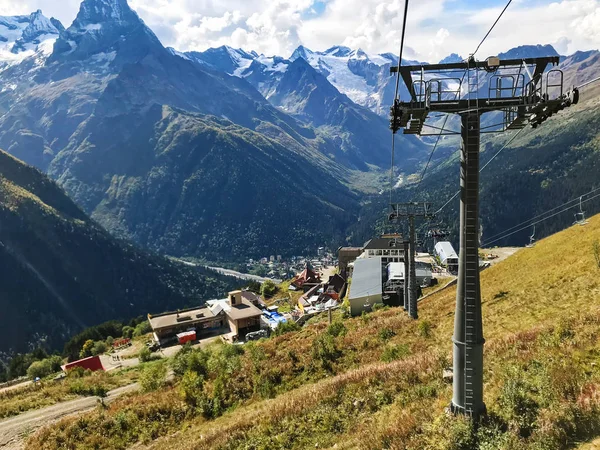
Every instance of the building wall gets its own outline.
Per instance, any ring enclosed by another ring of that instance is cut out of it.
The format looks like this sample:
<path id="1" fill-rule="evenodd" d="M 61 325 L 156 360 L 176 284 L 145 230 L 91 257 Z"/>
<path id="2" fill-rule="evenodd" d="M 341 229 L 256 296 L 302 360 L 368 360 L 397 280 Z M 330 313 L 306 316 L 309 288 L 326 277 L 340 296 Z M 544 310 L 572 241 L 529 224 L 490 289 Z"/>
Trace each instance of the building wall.
<path id="1" fill-rule="evenodd" d="M 157 330 L 153 330 L 156 335 L 161 339 L 172 337 L 179 333 L 187 331 L 190 328 L 195 328 L 197 331 L 197 335 L 200 337 L 205 330 L 208 331 L 209 329 L 218 328 L 223 325 L 224 317 L 220 315 L 208 320 L 199 321 L 183 322 L 174 326 L 166 328 L 162 328 Z"/>
<path id="2" fill-rule="evenodd" d="M 382 304 L 383 302 L 381 294 L 376 295 L 361 297 L 349 300 L 350 304 L 350 310 L 351 316 L 357 316 L 361 314 L 365 310 L 365 306 L 364 306 L 367 302 L 372 305 L 377 303 Z"/>

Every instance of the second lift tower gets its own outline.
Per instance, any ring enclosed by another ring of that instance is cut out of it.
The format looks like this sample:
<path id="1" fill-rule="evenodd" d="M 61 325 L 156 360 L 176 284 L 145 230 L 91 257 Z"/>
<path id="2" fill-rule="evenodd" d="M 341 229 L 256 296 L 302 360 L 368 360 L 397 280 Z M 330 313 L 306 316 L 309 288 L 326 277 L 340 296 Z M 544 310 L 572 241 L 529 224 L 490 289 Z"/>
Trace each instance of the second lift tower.
<path id="1" fill-rule="evenodd" d="M 392 67 L 392 73 L 399 73 L 407 88 L 411 98 L 405 102 L 396 100 L 391 109 L 391 128 L 394 133 L 404 127 L 404 134 L 426 135 L 424 130 L 429 113 L 454 113 L 460 115 L 462 141 L 460 167 L 460 247 L 453 345 L 453 394 L 451 410 L 478 419 L 486 410 L 483 400 L 483 336 L 479 268 L 479 158 L 481 123 L 481 114 L 499 110 L 503 119 L 499 129 L 489 130 L 493 132 L 524 128 L 528 123 L 535 128 L 555 113 L 579 101 L 577 88 L 567 93 L 563 92 L 563 72 L 557 69 L 545 72 L 548 65 L 557 66 L 560 57 L 552 57 L 500 60 L 493 56 L 484 61 L 477 61 L 472 58 L 458 63 Z M 465 74 L 457 79 L 456 73 Z"/>

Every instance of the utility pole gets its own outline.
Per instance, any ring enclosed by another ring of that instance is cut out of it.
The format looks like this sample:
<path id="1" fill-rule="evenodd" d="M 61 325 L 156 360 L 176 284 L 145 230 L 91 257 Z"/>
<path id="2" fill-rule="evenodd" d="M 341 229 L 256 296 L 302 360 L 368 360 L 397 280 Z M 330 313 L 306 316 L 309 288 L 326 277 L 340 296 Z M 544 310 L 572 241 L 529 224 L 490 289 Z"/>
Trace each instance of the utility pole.
<path id="1" fill-rule="evenodd" d="M 391 211 L 389 218 L 389 222 L 396 222 L 400 219 L 407 218 L 409 222 L 409 231 L 408 254 L 406 242 L 404 246 L 405 270 L 405 290 L 404 294 L 405 302 L 405 306 L 411 318 L 416 319 L 418 318 L 417 304 L 418 288 L 416 280 L 416 266 L 415 262 L 416 242 L 415 217 L 432 218 L 433 214 L 430 212 L 431 208 L 431 203 L 423 202 L 411 202 L 409 203 L 401 203 L 391 204 Z M 408 259 L 408 270 L 406 270 L 407 264 Z"/>
<path id="2" fill-rule="evenodd" d="M 484 61 L 477 61 L 473 57 L 459 63 L 391 67 L 391 73 L 398 73 L 405 83 L 411 98 L 408 102 L 395 101 L 391 109 L 391 126 L 393 133 L 404 127 L 404 134 L 429 135 L 423 132 L 429 113 L 453 113 L 461 116 L 460 213 L 460 247 L 453 346 L 453 396 L 450 408 L 452 412 L 467 415 L 476 420 L 486 412 L 483 396 L 483 335 L 479 270 L 479 180 L 480 116 L 486 112 L 501 111 L 504 117 L 502 128 L 493 132 L 524 128 L 529 123 L 535 128 L 560 110 L 577 103 L 579 96 L 577 87 L 564 94 L 562 70 L 554 69 L 544 73 L 548 65 L 558 66 L 559 57 L 550 57 L 502 60 L 493 56 Z M 487 95 L 480 98 L 479 72 L 492 74 L 489 79 Z M 457 71 L 465 71 L 464 79 L 452 78 Z M 467 96 L 463 96 L 461 88 L 466 78 Z M 459 134 L 442 130 L 431 135 Z"/>

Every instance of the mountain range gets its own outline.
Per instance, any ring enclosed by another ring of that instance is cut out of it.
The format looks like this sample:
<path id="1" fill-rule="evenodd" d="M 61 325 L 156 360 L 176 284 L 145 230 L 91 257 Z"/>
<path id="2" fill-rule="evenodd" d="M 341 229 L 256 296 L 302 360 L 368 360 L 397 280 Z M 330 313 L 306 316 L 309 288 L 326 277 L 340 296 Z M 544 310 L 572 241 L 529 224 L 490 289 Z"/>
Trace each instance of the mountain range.
<path id="1" fill-rule="evenodd" d="M 58 182 L 85 212 L 118 236 L 128 238 L 150 248 L 175 255 L 208 255 L 214 259 L 267 254 L 277 249 L 300 253 L 321 244 L 343 241 L 345 228 L 354 220 L 360 203 L 356 190 L 349 180 L 354 172 L 375 173 L 389 161 L 389 136 L 386 120 L 349 100 L 309 65 L 298 61 L 281 76 L 282 84 L 274 88 L 275 103 L 270 102 L 245 79 L 202 65 L 163 47 L 159 40 L 124 0 L 84 0 L 73 24 L 65 29 L 52 19 L 41 21 L 48 26 L 44 35 L 55 39 L 51 53 L 49 42 L 29 41 L 30 50 L 17 52 L 2 72 L 0 134 L 0 148 L 46 172 Z M 410 136 L 399 144 L 407 150 L 407 160 L 414 168 L 425 155 L 425 144 Z M 42 14 L 36 13 L 28 19 L 31 25 Z M 291 106 L 290 98 L 307 100 Z"/>
<path id="2" fill-rule="evenodd" d="M 260 55 L 253 51 L 221 47 L 199 52 L 182 52 L 165 47 L 124 0 L 84 0 L 75 21 L 67 28 L 38 11 L 29 16 L 0 18 L 0 71 L 0 148 L 42 170 L 59 183 L 82 210 L 112 233 L 150 249 L 176 256 L 200 256 L 216 261 L 274 254 L 305 253 L 323 244 L 335 248 L 344 242 L 358 244 L 371 232 L 387 202 L 381 194 L 389 185 L 391 135 L 386 116 L 395 91 L 395 79 L 388 74 L 398 58 L 391 54 L 373 55 L 338 45 L 322 52 L 299 46 L 289 57 Z M 398 197 L 414 196 L 411 183 L 427 162 L 431 148 L 430 140 L 400 134 L 396 135 L 396 172 Z M 566 82 L 574 84 L 588 80 L 599 70 L 597 50 L 561 57 Z M 456 180 L 454 169 L 440 164 L 456 150 L 457 139 L 442 138 L 430 172 L 440 179 Z M 550 45 L 511 48 L 500 57 L 522 57 L 558 55 Z M 512 164 L 499 168 L 499 176 L 510 180 Z M 462 57 L 453 53 L 442 61 L 460 61 Z M 483 221 L 498 221 L 494 213 Z"/>

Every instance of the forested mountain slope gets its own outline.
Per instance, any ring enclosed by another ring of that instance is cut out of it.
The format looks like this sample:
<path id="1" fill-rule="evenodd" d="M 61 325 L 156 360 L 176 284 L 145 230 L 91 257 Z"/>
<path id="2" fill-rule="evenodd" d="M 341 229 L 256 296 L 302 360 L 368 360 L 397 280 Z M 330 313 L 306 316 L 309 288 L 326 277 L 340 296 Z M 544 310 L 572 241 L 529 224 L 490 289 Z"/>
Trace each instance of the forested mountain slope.
<path id="1" fill-rule="evenodd" d="M 2 320 L 0 331 L 0 351 L 24 351 L 32 347 L 42 346 L 59 349 L 67 338 L 86 327 L 113 319 L 127 319 L 155 311 L 160 311 L 194 305 L 206 299 L 220 297 L 237 284 L 234 280 L 206 270 L 196 270 L 144 252 L 125 242 L 117 240 L 90 219 L 70 200 L 59 186 L 37 170 L 0 151 L 0 275 L 0 305 Z"/>

